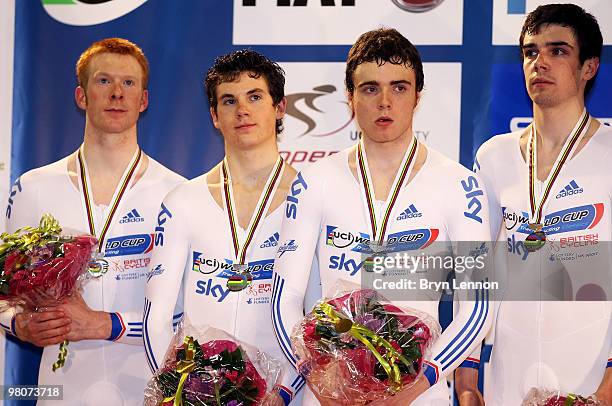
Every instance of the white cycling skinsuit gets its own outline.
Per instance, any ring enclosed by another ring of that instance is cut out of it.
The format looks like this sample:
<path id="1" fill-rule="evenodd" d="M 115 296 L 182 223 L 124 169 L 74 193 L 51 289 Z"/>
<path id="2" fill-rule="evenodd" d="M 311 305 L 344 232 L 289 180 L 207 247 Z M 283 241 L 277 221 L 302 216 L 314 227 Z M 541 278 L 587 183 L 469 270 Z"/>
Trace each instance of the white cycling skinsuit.
<path id="1" fill-rule="evenodd" d="M 279 241 L 279 232 L 283 211 L 282 204 L 270 213 L 267 206 L 246 255 L 246 262 L 254 281 L 245 289 L 240 291 L 230 291 L 227 285 L 228 278 L 233 275 L 232 264 L 236 261 L 228 216 L 214 199 L 207 184 L 205 174 L 182 185 L 167 196 L 159 212 L 154 251 L 150 267 L 152 275 L 147 284 L 144 319 L 145 347 L 150 368 L 154 371 L 162 367 L 163 359 L 173 334 L 172 325 L 172 311 L 182 288 L 184 313 L 186 324 L 195 327 L 211 326 L 225 331 L 242 341 L 255 347 L 282 362 L 286 363 L 274 335 L 269 315 L 272 290 L 272 275 L 275 255 Z M 286 404 L 290 402 L 304 384 L 303 380 L 287 363 L 279 392 Z M 241 242 L 245 239 L 246 230 L 236 226 Z"/>
<path id="2" fill-rule="evenodd" d="M 506 252 L 505 270 L 508 286 L 520 289 L 505 294 L 500 302 L 494 326 L 494 342 L 490 363 L 484 378 L 484 396 L 488 405 L 519 405 L 531 387 L 542 387 L 565 392 L 589 395 L 596 391 L 610 362 L 612 335 L 610 296 L 599 301 L 579 301 L 539 300 L 525 291 L 528 286 L 544 298 L 555 286 L 551 276 L 561 270 L 569 282 L 574 300 L 593 300 L 592 281 L 597 285 L 603 279 L 610 286 L 612 223 L 611 209 L 612 189 L 612 130 L 602 125 L 582 149 L 566 161 L 553 184 L 543 212 L 543 223 L 548 243 L 537 252 L 526 251 L 524 240 L 532 231 L 528 226 L 530 212 L 528 163 L 522 155 L 519 142 L 522 131 L 495 136 L 480 147 L 475 164 L 478 173 L 485 183 L 492 213 L 502 218 L 497 245 Z M 544 184 L 538 181 L 535 188 L 541 196 Z"/>
<path id="3" fill-rule="evenodd" d="M 359 283 L 363 265 L 362 249 L 371 237 L 370 220 L 360 197 L 360 183 L 349 167 L 349 154 L 355 154 L 353 147 L 318 162 L 298 174 L 288 195 L 281 235 L 282 244 L 276 258 L 272 312 L 275 331 L 285 355 L 295 365 L 297 361 L 291 349 L 290 336 L 294 327 L 303 317 L 304 296 L 310 275 L 312 258 L 316 255 L 324 295 L 341 280 Z M 490 240 L 487 199 L 482 189 L 480 181 L 472 172 L 427 147 L 427 157 L 425 163 L 411 181 L 402 185 L 390 218 L 385 241 L 410 241 L 414 250 L 435 242 L 480 241 L 485 242 Z M 462 302 L 454 320 L 434 345 L 424 373 L 432 387 L 415 401 L 415 405 L 449 405 L 449 393 L 445 379 L 479 343 L 487 332 L 491 318 L 487 293 L 474 300 Z M 393 301 L 423 311 L 437 319 L 439 301 Z M 309 390 L 304 396 L 304 405 L 319 404 Z"/>
<path id="4" fill-rule="evenodd" d="M 66 364 L 53 373 L 51 367 L 58 357 L 58 345 L 45 347 L 41 361 L 38 385 L 63 385 L 63 405 L 132 405 L 142 403 L 144 386 L 149 378 L 142 342 L 142 305 L 148 264 L 153 244 L 153 232 L 160 203 L 165 195 L 184 180 L 149 157 L 148 166 L 140 179 L 128 185 L 119 201 L 104 241 L 105 256 L 101 264 L 103 276 L 87 279 L 83 284 L 82 297 L 90 308 L 111 313 L 112 333 L 108 340 L 87 340 L 69 343 Z M 37 226 L 43 213 L 50 213 L 58 220 L 63 229 L 90 234 L 82 190 L 72 182 L 67 169 L 68 157 L 54 163 L 25 173 L 14 183 L 7 211 L 7 228 L 10 233 L 23 226 Z M 96 230 L 101 230 L 111 207 L 92 206 L 93 218 Z M 14 335 L 14 310 L 2 313 L 1 325 Z M 51 399 L 37 404 L 56 404 Z"/>

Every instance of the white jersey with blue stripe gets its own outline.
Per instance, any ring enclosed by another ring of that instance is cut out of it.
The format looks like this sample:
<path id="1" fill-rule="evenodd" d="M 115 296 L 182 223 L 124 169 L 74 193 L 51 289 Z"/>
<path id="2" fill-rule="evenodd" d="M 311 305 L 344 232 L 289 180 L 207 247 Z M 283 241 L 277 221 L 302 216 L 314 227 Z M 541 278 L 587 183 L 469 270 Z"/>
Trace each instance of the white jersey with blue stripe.
<path id="1" fill-rule="evenodd" d="M 254 280 L 246 289 L 237 292 L 228 290 L 227 282 L 233 271 L 234 254 L 229 222 L 226 214 L 213 198 L 206 181 L 205 174 L 180 186 L 165 198 L 158 215 L 154 250 L 150 266 L 151 274 L 147 284 L 144 320 L 145 347 L 150 368 L 154 371 L 162 367 L 165 353 L 173 335 L 172 312 L 176 303 L 184 309 L 185 324 L 201 329 L 206 325 L 223 330 L 246 343 L 285 363 L 284 357 L 274 336 L 269 311 L 272 293 L 272 278 L 275 254 L 279 244 L 279 232 L 283 211 L 282 205 L 264 217 L 247 253 L 248 268 Z M 304 385 L 303 379 L 286 364 L 280 396 L 288 403 Z M 238 233 L 245 233 L 244 229 L 238 228 Z M 183 298 L 178 294 L 182 291 Z"/>
<path id="2" fill-rule="evenodd" d="M 58 357 L 58 346 L 45 347 L 41 362 L 38 381 L 39 385 L 63 385 L 63 405 L 131 405 L 141 403 L 145 386 L 150 374 L 147 368 L 142 341 L 142 304 L 148 265 L 154 241 L 153 236 L 159 205 L 165 195 L 184 180 L 149 157 L 147 169 L 139 180 L 126 190 L 109 229 L 104 250 L 106 254 L 102 262 L 105 274 L 98 278 L 87 279 L 82 286 L 82 296 L 90 308 L 111 313 L 112 323 L 112 333 L 108 340 L 87 340 L 69 343 L 65 366 L 53 373 L 51 367 Z M 57 162 L 28 172 L 18 178 L 12 187 L 7 210 L 7 230 L 11 232 L 23 226 L 37 226 L 43 213 L 50 213 L 58 220 L 63 229 L 89 234 L 88 223 L 83 205 L 81 193 L 68 174 L 68 157 Z M 4 312 L 0 323 L 9 332 L 14 334 L 14 312 Z M 98 216 L 105 216 L 108 209 L 98 205 L 94 210 Z"/>
<path id="3" fill-rule="evenodd" d="M 312 272 L 319 272 L 323 294 L 327 294 L 341 280 L 360 284 L 363 265 L 359 244 L 370 239 L 370 224 L 360 198 L 360 186 L 349 166 L 349 157 L 355 150 L 351 148 L 316 163 L 297 175 L 288 194 L 275 268 L 272 310 L 275 331 L 287 358 L 295 365 L 296 361 L 292 351 L 289 337 L 294 327 L 303 317 L 304 296 L 310 275 L 312 258 L 316 257 L 318 267 L 312 267 Z M 420 247 L 433 242 L 490 241 L 487 199 L 476 174 L 427 147 L 427 159 L 414 178 L 403 186 L 391 215 L 387 236 L 400 241 L 405 237 Z M 491 319 L 487 295 L 479 295 L 479 299 L 461 302 L 454 320 L 434 345 L 425 372 L 432 387 L 418 398 L 414 405 L 448 405 L 450 401 L 446 378 L 480 342 L 488 330 Z M 412 307 L 425 312 L 437 319 L 439 301 L 393 301 L 398 304 Z M 304 405 L 318 404 L 312 394 L 306 393 Z"/>
<path id="4" fill-rule="evenodd" d="M 537 252 L 530 252 L 525 249 L 524 239 L 532 232 L 527 226 L 530 208 L 527 164 L 520 150 L 520 131 L 496 136 L 482 145 L 477 153 L 476 170 L 483 180 L 489 196 L 491 211 L 499 226 L 498 248 L 505 251 L 505 277 L 511 286 L 529 286 L 545 293 L 552 289 L 550 279 L 535 280 L 528 275 L 539 269 L 541 275 L 564 269 L 578 298 L 581 294 L 581 287 L 602 277 L 610 283 L 612 227 L 612 146 L 612 129 L 603 125 L 578 153 L 567 161 L 554 184 L 543 213 L 547 241 L 552 242 Z M 484 378 L 484 397 L 488 404 L 520 404 L 530 387 L 544 387 L 565 392 L 589 395 L 596 391 L 610 362 L 612 338 L 612 303 L 609 296 L 606 301 L 552 301 L 518 300 L 508 292 L 498 306 L 494 327 L 492 356 Z M 608 270 L 600 275 L 588 270 Z"/>

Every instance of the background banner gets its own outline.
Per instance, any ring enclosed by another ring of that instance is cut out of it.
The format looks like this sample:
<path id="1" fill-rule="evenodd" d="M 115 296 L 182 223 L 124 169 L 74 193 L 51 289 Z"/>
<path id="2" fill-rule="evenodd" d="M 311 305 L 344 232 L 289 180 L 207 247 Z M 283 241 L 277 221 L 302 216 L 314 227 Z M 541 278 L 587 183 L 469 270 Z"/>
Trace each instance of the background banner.
<path id="1" fill-rule="evenodd" d="M 248 46 L 279 62 L 286 69 L 288 106 L 284 131 L 279 140 L 283 157 L 299 168 L 355 143 L 360 133 L 347 106 L 343 82 L 344 62 L 350 47 L 360 33 L 381 26 L 396 28 L 416 44 L 425 63 L 425 86 L 413 126 L 419 139 L 470 168 L 477 148 L 492 135 L 527 126 L 531 119 L 531 105 L 526 95 L 517 42 L 524 15 L 546 1 L 526 0 L 190 0 L 175 1 L 153 0 L 3 0 L 0 4 L 0 127 L 0 195 L 4 200 L 9 188 L 9 167 L 12 181 L 27 170 L 51 163 L 76 150 L 83 138 L 84 115 L 74 103 L 75 63 L 81 52 L 97 39 L 120 36 L 141 45 L 151 64 L 149 107 L 139 122 L 139 141 L 145 152 L 179 174 L 192 178 L 211 168 L 223 157 L 222 139 L 212 125 L 202 79 L 216 56 Z M 605 46 L 599 77 L 587 104 L 592 115 L 612 122 L 612 103 L 608 102 L 612 82 L 612 6 L 609 0 L 574 0 L 597 17 L 604 35 Z M 11 341 L 7 346 L 5 383 L 35 383 L 38 369 L 35 352 L 27 361 L 18 345 Z"/>

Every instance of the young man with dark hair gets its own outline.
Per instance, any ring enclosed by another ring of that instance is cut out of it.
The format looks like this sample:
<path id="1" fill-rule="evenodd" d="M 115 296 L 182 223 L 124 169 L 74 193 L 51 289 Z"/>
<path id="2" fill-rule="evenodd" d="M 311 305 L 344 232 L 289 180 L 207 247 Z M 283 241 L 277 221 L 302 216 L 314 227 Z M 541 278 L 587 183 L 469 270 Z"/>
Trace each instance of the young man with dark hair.
<path id="1" fill-rule="evenodd" d="M 602 36 L 595 18 L 574 4 L 552 4 L 539 7 L 528 15 L 520 34 L 520 45 L 526 89 L 533 103 L 534 120 L 526 129 L 494 137 L 481 146 L 476 157 L 476 169 L 486 183 L 499 243 L 508 242 L 508 252 L 503 256 L 509 285 L 521 286 L 521 293 L 529 286 L 536 286 L 536 295 L 521 301 L 513 289 L 506 293 L 496 312 L 492 355 L 485 381 L 484 398 L 487 404 L 520 404 L 531 387 L 540 387 L 587 396 L 594 393 L 602 401 L 612 404 L 612 376 L 610 359 L 612 338 L 611 315 L 610 288 L 610 242 L 612 238 L 611 208 L 612 184 L 611 179 L 612 130 L 590 116 L 585 106 L 585 95 L 596 77 L 602 48 Z M 457 372 L 456 388 L 462 405 L 481 405 L 482 399 L 476 387 L 477 371 L 461 368 Z M 540 299 L 554 289 L 554 272 L 562 272 L 570 282 L 569 301 L 547 301 Z M 521 255 L 515 255 L 509 246 L 515 242 L 528 249 Z M 579 255 L 586 240 L 590 255 Z M 608 280 L 598 288 L 588 280 Z M 581 221 L 570 215 L 576 212 L 587 218 Z"/>
<path id="2" fill-rule="evenodd" d="M 424 80 L 422 63 L 417 49 L 395 29 L 379 29 L 362 34 L 349 52 L 346 71 L 346 85 L 350 105 L 363 134 L 358 144 L 314 164 L 299 174 L 292 185 L 281 232 L 281 241 L 287 249 L 280 249 L 276 259 L 272 311 L 275 331 L 287 358 L 297 367 L 289 338 L 294 327 L 303 317 L 304 297 L 314 257 L 315 263 L 312 272 L 319 272 L 324 295 L 340 280 L 360 283 L 364 267 L 362 254 L 367 255 L 379 248 L 388 249 L 390 254 L 399 249 L 392 241 L 422 241 L 416 249 L 438 242 L 446 247 L 455 241 L 490 241 L 487 202 L 477 177 L 471 172 L 418 141 L 412 131 L 413 114 L 418 104 Z M 480 291 L 477 300 L 462 301 L 454 320 L 434 344 L 431 354 L 425 361 L 425 371 L 413 387 L 403 390 L 388 400 L 371 403 L 390 405 L 449 405 L 449 395 L 446 377 L 473 349 L 486 333 L 491 320 L 487 296 Z M 399 302 L 423 311 L 438 319 L 438 300 Z M 304 405 L 331 404 L 329 399 L 315 399 L 311 392 L 306 392 Z M 359 243 L 347 236 L 368 236 Z"/>
<path id="3" fill-rule="evenodd" d="M 282 206 L 296 171 L 283 161 L 278 152 L 276 136 L 282 129 L 282 120 L 285 112 L 284 73 L 280 66 L 255 51 L 242 50 L 218 58 L 207 74 L 205 82 L 213 124 L 224 138 L 225 158 L 210 171 L 180 186 L 165 198 L 161 208 L 151 269 L 158 269 L 160 273 L 150 278 L 147 285 L 144 320 L 145 344 L 150 368 L 154 371 L 160 367 L 173 333 L 172 311 L 181 290 L 183 299 L 177 304 L 184 308 L 185 324 L 198 327 L 208 325 L 220 329 L 282 361 L 283 357 L 274 336 L 269 316 L 272 282 L 272 273 L 282 215 Z M 266 400 L 267 404 L 288 404 L 303 385 L 303 380 L 287 365 L 283 381 Z"/>
<path id="4" fill-rule="evenodd" d="M 63 385 L 63 405 L 130 405 L 142 402 L 143 391 L 149 375 L 144 365 L 145 359 L 142 343 L 142 301 L 149 257 L 147 250 L 160 202 L 167 193 L 184 180 L 143 153 L 138 145 L 137 124 L 139 116 L 148 106 L 148 63 L 141 49 L 126 39 L 110 38 L 92 44 L 81 56 L 77 64 L 78 87 L 75 92 L 76 104 L 86 113 L 84 141 L 78 150 L 62 160 L 23 174 L 16 182 L 18 192 L 7 210 L 7 228 L 9 232 L 25 226 L 37 226 L 43 213 L 51 213 L 64 229 L 88 233 L 97 236 L 103 258 L 98 260 L 97 273 L 92 270 L 81 292 L 77 292 L 57 306 L 38 312 L 3 312 L 1 326 L 20 339 L 45 348 L 43 354 L 38 381 L 38 385 Z M 51 367 L 58 357 L 58 344 L 65 340 L 71 341 L 65 365 L 53 373 Z M 127 251 L 120 242 L 138 238 L 145 240 Z M 40 405 L 55 402 L 39 400 Z M 128 275 L 126 264 L 132 264 Z"/>

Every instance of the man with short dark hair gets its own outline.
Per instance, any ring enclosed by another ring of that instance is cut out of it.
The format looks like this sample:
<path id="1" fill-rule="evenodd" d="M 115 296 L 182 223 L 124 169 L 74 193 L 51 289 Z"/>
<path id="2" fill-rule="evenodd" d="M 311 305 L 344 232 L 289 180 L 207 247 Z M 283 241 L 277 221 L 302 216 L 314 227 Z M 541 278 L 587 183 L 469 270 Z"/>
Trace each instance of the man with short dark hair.
<path id="1" fill-rule="evenodd" d="M 76 292 L 57 306 L 37 312 L 26 311 L 15 315 L 14 310 L 2 313 L 2 327 L 22 340 L 44 347 L 38 382 L 42 385 L 63 385 L 63 405 L 130 405 L 142 402 L 144 388 L 148 378 L 142 344 L 142 301 L 149 257 L 149 247 L 159 205 L 164 195 L 184 180 L 143 153 L 137 141 L 137 123 L 139 116 L 148 106 L 148 63 L 141 49 L 126 39 L 110 38 L 92 44 L 81 56 L 77 64 L 78 87 L 75 92 L 76 103 L 85 113 L 84 141 L 77 151 L 62 160 L 23 174 L 16 182 L 18 191 L 7 211 L 7 228 L 10 232 L 25 226 L 37 226 L 43 213 L 51 213 L 64 229 L 92 234 L 98 238 L 101 257 L 84 282 L 82 292 Z M 58 356 L 58 344 L 65 340 L 70 341 L 65 365 L 53 373 L 51 367 Z M 39 404 L 55 404 L 51 401 L 38 400 Z"/>
<path id="2" fill-rule="evenodd" d="M 423 66 L 418 51 L 407 39 L 394 29 L 379 29 L 362 34 L 349 52 L 346 70 L 346 85 L 350 106 L 363 133 L 358 144 L 312 165 L 298 175 L 287 198 L 286 214 L 281 232 L 283 248 L 276 257 L 272 311 L 275 331 L 287 358 L 297 367 L 299 362 L 291 350 L 290 334 L 303 317 L 304 297 L 311 270 L 311 263 L 315 257 L 324 295 L 339 281 L 361 282 L 364 265 L 362 254 L 369 255 L 381 248 L 391 253 L 403 250 L 420 250 L 438 241 L 438 249 L 447 248 L 457 241 L 490 241 L 487 202 L 477 177 L 471 172 L 418 141 L 412 130 L 413 115 L 419 101 L 424 82 Z M 449 405 L 449 393 L 445 377 L 467 356 L 487 332 L 491 317 L 487 295 L 480 291 L 476 300 L 462 301 L 454 320 L 434 344 L 431 355 L 425 359 L 424 373 L 413 386 L 378 404 L 393 405 Z M 439 302 L 433 300 L 393 302 L 418 308 L 437 320 Z M 329 399 L 320 398 L 316 401 L 311 393 L 306 393 L 304 405 L 328 404 Z M 349 236 L 361 236 L 360 243 Z"/>
<path id="3" fill-rule="evenodd" d="M 602 37 L 596 18 L 574 4 L 552 4 L 538 7 L 528 15 L 520 34 L 520 45 L 526 89 L 533 103 L 534 120 L 526 129 L 494 137 L 481 146 L 476 156 L 476 169 L 486 183 L 500 243 L 503 247 L 507 275 L 508 287 L 517 286 L 520 291 L 510 289 L 497 309 L 489 371 L 485 378 L 484 398 L 487 404 L 520 404 L 532 386 L 587 396 L 595 393 L 600 400 L 612 404 L 611 342 L 612 338 L 610 291 L 610 244 L 612 240 L 611 207 L 612 185 L 610 181 L 612 145 L 612 130 L 590 116 L 585 108 L 585 95 L 592 86 L 598 71 L 602 45 Z M 476 387 L 477 371 L 459 367 L 455 383 L 461 405 L 481 405 L 482 399 Z M 571 301 L 542 300 L 556 288 L 553 275 L 565 274 L 565 288 L 559 291 Z M 531 296 L 521 301 L 518 295 L 534 285 L 537 297 Z M 511 246 L 521 246 L 522 254 L 517 256 Z M 609 281 L 602 285 L 590 283 L 601 279 Z M 505 227 L 497 227 L 503 219 Z"/>
<path id="4" fill-rule="evenodd" d="M 278 155 L 277 134 L 281 132 L 286 103 L 284 95 L 284 73 L 278 64 L 253 50 L 241 50 L 218 58 L 206 75 L 205 83 L 213 123 L 223 137 L 225 149 L 224 159 L 208 172 L 182 185 L 165 198 L 160 213 L 151 268 L 160 270 L 147 283 L 144 322 L 145 344 L 150 368 L 155 371 L 162 367 L 163 358 L 173 333 L 172 311 L 182 289 L 184 299 L 178 304 L 183 308 L 186 325 L 197 327 L 211 326 L 224 331 L 283 362 L 283 356 L 274 337 L 268 311 L 272 292 L 272 273 L 282 215 L 282 206 L 295 171 Z M 303 385 L 303 379 L 288 367 L 281 382 L 265 400 L 266 405 L 278 405 L 291 402 Z"/>

